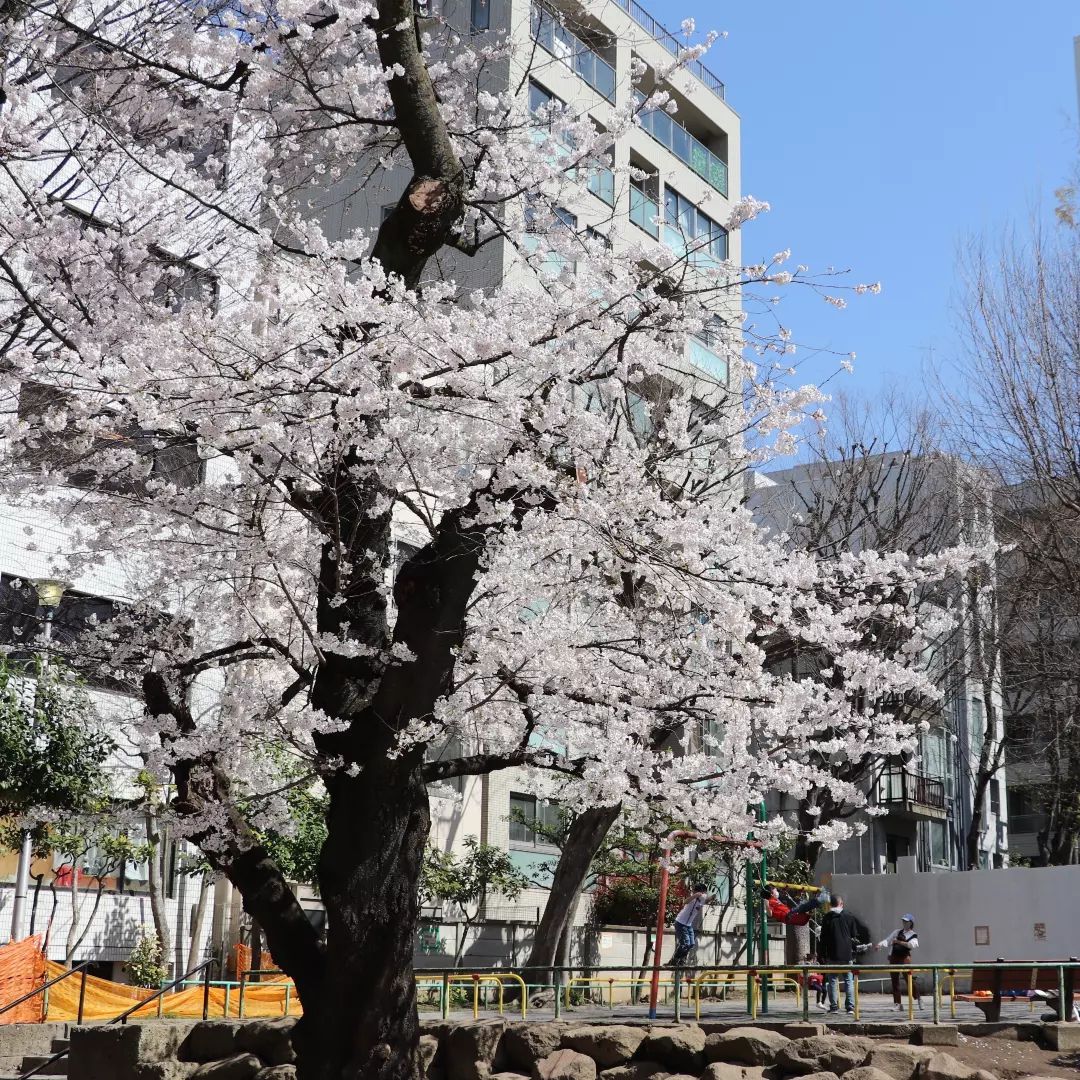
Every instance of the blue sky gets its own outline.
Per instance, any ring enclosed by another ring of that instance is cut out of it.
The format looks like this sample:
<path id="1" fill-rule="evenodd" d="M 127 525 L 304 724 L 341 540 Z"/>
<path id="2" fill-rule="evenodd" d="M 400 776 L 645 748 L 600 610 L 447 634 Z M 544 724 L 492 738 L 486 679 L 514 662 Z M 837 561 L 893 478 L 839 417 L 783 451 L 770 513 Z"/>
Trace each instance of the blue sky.
<path id="1" fill-rule="evenodd" d="M 870 396 L 885 383 L 916 387 L 928 360 L 941 367 L 954 354 L 955 252 L 966 235 L 999 231 L 1009 220 L 1023 221 L 1040 198 L 1047 208 L 1076 161 L 1077 95 L 1073 62 L 1073 36 L 1080 33 L 1080 4 L 1075 0 L 1030 0 L 1024 5 L 997 0 L 848 0 L 718 3 L 714 0 L 646 0 L 646 6 L 675 32 L 684 17 L 695 17 L 698 30 L 727 30 L 704 61 L 727 84 L 728 100 L 743 119 L 743 191 L 770 202 L 773 211 L 744 230 L 744 259 L 748 261 L 790 247 L 793 263 L 852 269 L 852 280 L 882 281 L 881 296 L 853 297 L 845 312 L 810 297 L 784 300 L 785 320 L 801 344 L 857 354 L 855 375 L 832 381 L 831 387 Z M 836 370 L 837 360 L 800 349 L 800 373 L 815 381 Z"/>

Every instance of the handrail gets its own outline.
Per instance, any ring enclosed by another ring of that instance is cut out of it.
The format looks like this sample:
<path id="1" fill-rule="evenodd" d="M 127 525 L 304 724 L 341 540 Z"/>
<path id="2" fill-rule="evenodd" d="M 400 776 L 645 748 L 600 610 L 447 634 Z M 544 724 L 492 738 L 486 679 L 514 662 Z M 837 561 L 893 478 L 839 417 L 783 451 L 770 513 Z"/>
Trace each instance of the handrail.
<path id="1" fill-rule="evenodd" d="M 207 1020 L 209 1010 L 210 966 L 217 961 L 211 957 L 123 1012 L 107 1021 L 103 1026 L 107 1026 L 117 1023 L 125 1025 L 129 1016 L 156 1000 L 200 971 L 204 972 L 203 1016 L 203 1020 Z M 27 1072 L 20 1074 L 18 1080 L 28 1080 L 69 1054 L 71 1045 L 51 1056 Z"/>
<path id="2" fill-rule="evenodd" d="M 0 1008 L 0 1016 L 37 995 L 42 994 L 52 986 L 85 969 L 92 961 L 86 960 L 46 982 L 39 987 L 25 994 Z"/>

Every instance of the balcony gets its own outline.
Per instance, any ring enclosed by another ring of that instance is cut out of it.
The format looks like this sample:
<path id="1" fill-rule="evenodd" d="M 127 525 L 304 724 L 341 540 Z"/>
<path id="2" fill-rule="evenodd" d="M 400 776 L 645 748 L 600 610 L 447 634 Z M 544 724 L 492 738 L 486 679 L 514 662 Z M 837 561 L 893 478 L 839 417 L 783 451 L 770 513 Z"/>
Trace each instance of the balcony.
<path id="1" fill-rule="evenodd" d="M 689 341 L 689 357 L 692 364 L 711 378 L 726 386 L 729 380 L 729 363 L 704 342 L 696 337 L 692 337 Z"/>
<path id="2" fill-rule="evenodd" d="M 642 7 L 636 0 L 614 0 L 625 11 L 667 51 L 677 59 L 683 51 L 679 40 Z M 726 97 L 724 83 L 700 61 L 693 61 L 685 68 L 700 81 L 714 94 L 722 100 Z"/>
<path id="3" fill-rule="evenodd" d="M 919 773 L 915 773 L 899 767 L 891 767 L 881 776 L 879 803 L 890 811 L 910 817 L 938 820 L 945 820 L 948 815 L 944 781 Z"/>
<path id="4" fill-rule="evenodd" d="M 638 112 L 642 128 L 726 198 L 728 194 L 728 168 L 725 162 L 698 140 L 682 125 L 661 109 Z M 635 102 L 639 110 L 646 100 L 646 95 L 635 90 Z"/>
<path id="5" fill-rule="evenodd" d="M 637 187 L 630 187 L 630 220 L 654 239 L 659 239 L 659 220 L 660 210 L 658 203 L 649 197 Z"/>
<path id="6" fill-rule="evenodd" d="M 566 64 L 589 85 L 609 101 L 615 101 L 615 69 L 590 46 L 561 23 L 558 16 L 533 0 L 530 11 L 531 34 L 534 40 L 549 53 Z"/>

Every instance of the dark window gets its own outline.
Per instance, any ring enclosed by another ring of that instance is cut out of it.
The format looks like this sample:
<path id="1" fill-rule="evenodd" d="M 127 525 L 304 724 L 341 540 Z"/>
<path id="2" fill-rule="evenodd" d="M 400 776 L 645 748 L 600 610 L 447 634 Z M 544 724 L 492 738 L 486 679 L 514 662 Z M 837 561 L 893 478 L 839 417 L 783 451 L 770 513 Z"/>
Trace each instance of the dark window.
<path id="1" fill-rule="evenodd" d="M 480 32 L 490 30 L 490 10 L 491 0 L 471 0 L 470 24 L 472 32 Z"/>
<path id="2" fill-rule="evenodd" d="M 991 814 L 999 815 L 1001 811 L 1000 782 L 996 779 L 992 779 L 989 785 Z"/>
<path id="3" fill-rule="evenodd" d="M 56 655 L 89 685 L 135 693 L 141 686 L 138 657 L 130 657 L 130 671 L 121 671 L 109 663 L 114 651 L 106 639 L 87 639 L 87 634 L 94 629 L 130 616 L 130 610 L 118 602 L 69 590 L 64 595 L 52 618 L 51 638 Z M 13 661 L 28 661 L 40 648 L 43 613 L 39 607 L 34 582 L 0 574 L 0 643 Z"/>
<path id="4" fill-rule="evenodd" d="M 128 494 L 149 494 L 151 479 L 161 480 L 182 489 L 189 489 L 201 483 L 203 467 L 195 438 L 163 432 L 153 433 L 118 424 L 116 432 L 98 435 L 89 449 L 78 446 L 76 433 L 70 425 L 67 430 L 47 432 L 42 424 L 42 439 L 24 442 L 20 457 L 31 467 L 60 471 L 72 486 Z M 65 408 L 70 398 L 63 390 L 27 381 L 20 386 L 18 409 L 20 419 L 32 422 L 44 419 L 47 414 Z"/>
<path id="5" fill-rule="evenodd" d="M 538 800 L 535 796 L 517 793 L 510 793 L 510 827 L 509 838 L 511 842 L 519 846 L 528 846 L 549 848 L 553 846 L 550 840 L 543 835 L 543 831 L 559 828 L 560 816 L 557 804 Z M 541 835 L 537 835 L 536 826 L 538 822 L 542 829 Z"/>

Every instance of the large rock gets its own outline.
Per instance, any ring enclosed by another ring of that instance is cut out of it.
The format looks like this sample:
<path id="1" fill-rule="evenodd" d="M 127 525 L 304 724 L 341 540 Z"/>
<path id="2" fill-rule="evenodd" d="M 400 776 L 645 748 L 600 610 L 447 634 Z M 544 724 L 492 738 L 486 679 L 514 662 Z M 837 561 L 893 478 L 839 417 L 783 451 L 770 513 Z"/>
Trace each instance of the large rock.
<path id="1" fill-rule="evenodd" d="M 265 1068 L 256 1075 L 255 1080 L 296 1080 L 296 1065 L 279 1065 Z"/>
<path id="2" fill-rule="evenodd" d="M 919 1077 L 923 1080 L 974 1080 L 976 1074 L 979 1070 L 973 1068 L 944 1052 L 936 1052 L 921 1063 Z"/>
<path id="3" fill-rule="evenodd" d="M 836 1073 L 826 1071 L 814 1073 L 804 1076 L 803 1080 L 840 1080 Z"/>
<path id="4" fill-rule="evenodd" d="M 779 1032 L 763 1028 L 739 1027 L 720 1033 L 709 1034 L 704 1048 L 706 1059 L 710 1062 L 721 1062 L 738 1063 L 755 1066 L 771 1065 L 776 1061 L 779 1051 L 791 1044 L 791 1040 Z"/>
<path id="5" fill-rule="evenodd" d="M 536 1062 L 531 1073 L 532 1080 L 596 1080 L 597 1074 L 596 1063 L 592 1057 L 571 1049 L 560 1049 Z"/>
<path id="6" fill-rule="evenodd" d="M 71 1051 L 68 1061 L 68 1076 L 73 1080 L 141 1080 L 145 1065 L 175 1061 L 180 1047 L 195 1025 L 192 1021 L 156 1020 L 148 1023 L 106 1026 L 97 1025 L 72 1028 L 70 1037 Z"/>
<path id="7" fill-rule="evenodd" d="M 936 1052 L 933 1048 L 903 1044 L 886 1043 L 874 1045 L 867 1064 L 887 1074 L 894 1080 L 914 1080 L 923 1061 L 927 1060 Z"/>
<path id="8" fill-rule="evenodd" d="M 841 1075 L 852 1069 L 867 1064 L 873 1045 L 868 1039 L 834 1035 L 823 1035 L 792 1041 L 780 1048 L 776 1056 L 776 1064 L 787 1073 L 806 1075 L 822 1072 L 831 1072 Z"/>
<path id="9" fill-rule="evenodd" d="M 605 1070 L 600 1075 L 600 1080 L 655 1080 L 659 1078 L 668 1077 L 669 1073 L 665 1065 L 657 1061 L 643 1059 Z"/>
<path id="10" fill-rule="evenodd" d="M 959 1046 L 959 1030 L 957 1025 L 950 1025 L 946 1024 L 936 1025 L 922 1024 L 914 1030 L 914 1042 L 923 1046 Z"/>
<path id="11" fill-rule="evenodd" d="M 255 1054 L 268 1066 L 295 1064 L 296 1055 L 292 1045 L 292 1033 L 298 1020 L 294 1016 L 281 1018 L 249 1021 L 240 1025 L 237 1034 L 237 1045 L 239 1049 Z"/>
<path id="12" fill-rule="evenodd" d="M 241 1048 L 238 1043 L 239 1029 L 247 1025 L 239 1021 L 203 1021 L 195 1024 L 180 1046 L 178 1056 L 180 1060 L 185 1061 L 202 1063 L 221 1060 L 233 1055 Z"/>
<path id="13" fill-rule="evenodd" d="M 635 1053 L 643 1059 L 660 1062 L 669 1067 L 668 1071 L 675 1074 L 691 1074 L 696 1077 L 705 1065 L 706 1036 L 704 1031 L 695 1024 L 668 1028 L 653 1028 L 642 1042 Z"/>
<path id="14" fill-rule="evenodd" d="M 134 1071 L 135 1080 L 189 1080 L 199 1065 L 195 1062 L 173 1061 L 142 1063 L 136 1065 Z"/>
<path id="15" fill-rule="evenodd" d="M 486 1080 L 494 1071 L 492 1067 L 496 1052 L 506 1026 L 503 1019 L 493 1019 L 462 1024 L 452 1027 L 443 1044 L 442 1058 L 448 1080 Z"/>
<path id="16" fill-rule="evenodd" d="M 645 1039 L 647 1029 L 618 1025 L 602 1025 L 591 1027 L 572 1028 L 563 1034 L 562 1047 L 588 1055 L 602 1070 L 625 1063 L 633 1057 Z"/>
<path id="17" fill-rule="evenodd" d="M 436 1036 L 428 1034 L 422 1034 L 419 1039 L 419 1050 L 423 1068 L 426 1073 L 432 1064 L 439 1050 L 439 1040 Z"/>
<path id="18" fill-rule="evenodd" d="M 890 1074 L 872 1065 L 866 1065 L 849 1070 L 845 1075 L 845 1080 L 891 1080 Z"/>
<path id="19" fill-rule="evenodd" d="M 559 1049 L 566 1026 L 559 1023 L 538 1023 L 517 1022 L 507 1024 L 498 1048 L 497 1063 L 530 1074 L 534 1063 Z"/>
<path id="20" fill-rule="evenodd" d="M 263 1068 L 263 1062 L 253 1053 L 247 1052 L 234 1054 L 223 1060 L 200 1065 L 192 1074 L 192 1080 L 252 1080 Z"/>

